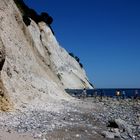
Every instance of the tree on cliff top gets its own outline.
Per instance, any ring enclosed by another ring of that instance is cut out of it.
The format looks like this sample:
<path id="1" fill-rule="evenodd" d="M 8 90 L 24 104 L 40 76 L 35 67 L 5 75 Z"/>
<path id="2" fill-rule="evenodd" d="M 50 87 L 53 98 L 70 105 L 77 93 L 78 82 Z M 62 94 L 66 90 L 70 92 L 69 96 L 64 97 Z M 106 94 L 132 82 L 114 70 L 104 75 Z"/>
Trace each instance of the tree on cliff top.
<path id="1" fill-rule="evenodd" d="M 53 20 L 53 19 L 48 13 L 44 12 L 40 13 L 42 14 L 40 15 L 39 16 L 35 10 L 30 8 L 25 4 L 23 0 L 14 0 L 14 1 L 24 17 L 23 19 L 25 20 L 23 21 L 27 21 L 27 17 L 31 18 L 32 19 L 37 23 L 41 21 L 43 21 L 48 25 L 50 26 L 52 24 Z M 25 19 L 26 16 L 26 20 Z"/>

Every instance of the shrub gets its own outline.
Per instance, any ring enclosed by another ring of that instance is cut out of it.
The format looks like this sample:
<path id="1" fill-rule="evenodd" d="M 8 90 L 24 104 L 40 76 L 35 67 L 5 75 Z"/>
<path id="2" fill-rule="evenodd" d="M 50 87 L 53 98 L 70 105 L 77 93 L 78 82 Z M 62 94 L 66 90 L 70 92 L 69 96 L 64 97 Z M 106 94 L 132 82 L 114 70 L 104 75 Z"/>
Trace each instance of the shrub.
<path id="1" fill-rule="evenodd" d="M 53 21 L 53 18 L 50 16 L 49 16 L 46 23 L 49 25 L 51 25 Z"/>
<path id="2" fill-rule="evenodd" d="M 42 19 L 47 19 L 49 16 L 49 14 L 45 12 L 42 12 L 41 15 L 40 15 Z"/>
<path id="3" fill-rule="evenodd" d="M 24 15 L 23 16 L 23 20 L 27 27 L 28 26 L 29 26 L 31 22 L 30 18 L 28 16 Z"/>
<path id="4" fill-rule="evenodd" d="M 80 60 L 77 56 L 76 57 L 75 55 L 75 59 L 79 64 Z"/>
<path id="5" fill-rule="evenodd" d="M 49 15 L 48 13 L 42 12 L 40 16 L 40 19 L 45 22 L 45 23 L 49 25 L 52 24 L 53 20 L 54 19 L 50 16 Z"/>
<path id="6" fill-rule="evenodd" d="M 27 17 L 28 16 L 32 19 L 37 23 L 39 22 L 39 17 L 37 13 L 34 9 L 29 9 L 27 13 Z"/>
<path id="7" fill-rule="evenodd" d="M 29 10 L 29 9 L 27 5 L 25 4 L 23 0 L 14 0 L 15 3 L 23 15 L 24 14 Z"/>
<path id="8" fill-rule="evenodd" d="M 75 59 L 79 64 L 81 68 L 83 68 L 83 64 L 81 63 L 79 57 L 75 56 L 73 53 L 69 53 L 69 55 Z"/>
<path id="9" fill-rule="evenodd" d="M 80 67 L 83 68 L 83 64 L 81 63 L 79 63 Z"/>
<path id="10" fill-rule="evenodd" d="M 74 58 L 75 58 L 74 54 L 73 53 L 69 53 L 70 56 Z"/>
<path id="11" fill-rule="evenodd" d="M 21 12 L 24 16 L 23 15 L 23 20 L 26 25 L 29 26 L 30 24 L 30 20 L 29 18 L 33 19 L 38 25 L 38 22 L 44 21 L 50 28 L 53 34 L 54 34 L 54 32 L 50 25 L 52 24 L 53 20 L 53 19 L 48 13 L 44 12 L 40 13 L 42 14 L 40 15 L 39 16 L 35 10 L 30 8 L 25 4 L 23 0 L 14 0 L 14 1 Z"/>

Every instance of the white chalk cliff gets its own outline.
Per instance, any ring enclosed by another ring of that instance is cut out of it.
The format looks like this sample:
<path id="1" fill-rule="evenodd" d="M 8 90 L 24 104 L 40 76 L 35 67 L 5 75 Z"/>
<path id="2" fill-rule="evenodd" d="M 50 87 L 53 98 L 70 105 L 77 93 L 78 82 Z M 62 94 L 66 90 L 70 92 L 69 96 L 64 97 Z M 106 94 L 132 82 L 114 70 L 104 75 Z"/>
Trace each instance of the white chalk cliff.
<path id="1" fill-rule="evenodd" d="M 13 0 L 1 0 L 0 3 L 0 64 L 1 68 L 0 83 L 0 109 L 4 110 L 5 105 L 8 109 L 8 105 L 17 108 L 24 104 L 33 105 L 31 106 L 37 105 L 48 102 L 48 100 L 54 99 L 57 100 L 61 99 L 70 100 L 71 98 L 65 91 L 64 89 L 77 89 L 86 87 L 87 88 L 92 88 L 88 81 L 85 71 L 81 68 L 79 64 L 74 58 L 69 55 L 65 49 L 60 46 L 52 32 L 45 22 L 41 22 L 37 24 L 32 20 L 30 25 L 27 27 L 23 21 L 21 13 L 17 7 Z"/>

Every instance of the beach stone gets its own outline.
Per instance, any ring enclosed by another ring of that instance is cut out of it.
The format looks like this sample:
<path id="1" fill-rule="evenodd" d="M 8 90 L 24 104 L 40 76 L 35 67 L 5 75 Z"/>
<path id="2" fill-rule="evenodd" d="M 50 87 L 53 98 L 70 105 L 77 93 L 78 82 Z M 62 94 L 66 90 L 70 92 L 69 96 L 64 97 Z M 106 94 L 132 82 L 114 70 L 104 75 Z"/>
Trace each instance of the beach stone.
<path id="1" fill-rule="evenodd" d="M 42 134 L 36 134 L 35 133 L 34 138 L 41 138 L 42 136 Z"/>
<path id="2" fill-rule="evenodd" d="M 80 136 L 80 134 L 76 134 L 76 137 L 79 138 Z"/>
<path id="3" fill-rule="evenodd" d="M 115 137 L 114 133 L 113 132 L 103 131 L 102 134 L 102 136 L 106 137 L 104 138 L 114 139 Z"/>
<path id="4" fill-rule="evenodd" d="M 119 117 L 119 119 L 115 119 L 116 124 L 119 126 L 119 129 L 122 129 L 126 131 L 129 137 L 133 138 L 134 135 L 133 135 L 132 131 L 131 126 L 127 124 L 127 121 L 126 123 L 123 119 L 122 121 Z"/>
<path id="5" fill-rule="evenodd" d="M 122 133 L 121 136 L 122 139 L 127 140 L 132 140 L 129 136 L 124 133 Z"/>
<path id="6" fill-rule="evenodd" d="M 121 137 L 120 134 L 119 129 L 114 129 L 115 137 L 116 138 L 120 138 Z"/>

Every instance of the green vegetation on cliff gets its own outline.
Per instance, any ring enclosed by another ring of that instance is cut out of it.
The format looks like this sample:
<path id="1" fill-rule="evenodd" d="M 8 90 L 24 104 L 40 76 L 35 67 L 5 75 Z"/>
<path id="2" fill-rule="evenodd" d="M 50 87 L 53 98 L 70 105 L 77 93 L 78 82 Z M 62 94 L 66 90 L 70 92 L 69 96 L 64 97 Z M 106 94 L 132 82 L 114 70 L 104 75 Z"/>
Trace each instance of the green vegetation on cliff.
<path id="1" fill-rule="evenodd" d="M 53 19 L 48 13 L 44 12 L 43 12 L 39 15 L 35 10 L 30 8 L 25 4 L 23 0 L 14 0 L 14 1 L 21 12 L 23 16 L 23 20 L 26 25 L 29 26 L 31 22 L 30 18 L 36 22 L 38 25 L 38 22 L 44 21 L 49 27 L 52 23 L 53 21 Z M 54 33 L 53 30 L 52 32 Z"/>

